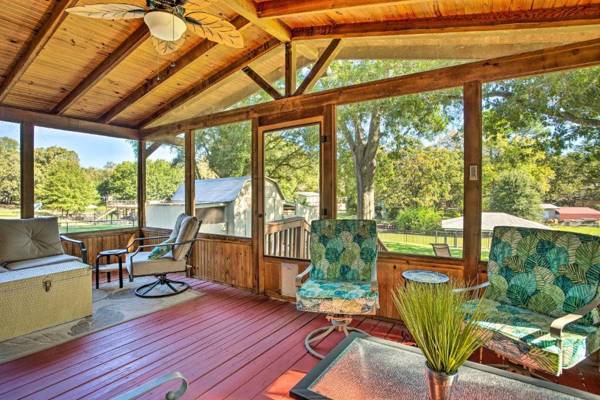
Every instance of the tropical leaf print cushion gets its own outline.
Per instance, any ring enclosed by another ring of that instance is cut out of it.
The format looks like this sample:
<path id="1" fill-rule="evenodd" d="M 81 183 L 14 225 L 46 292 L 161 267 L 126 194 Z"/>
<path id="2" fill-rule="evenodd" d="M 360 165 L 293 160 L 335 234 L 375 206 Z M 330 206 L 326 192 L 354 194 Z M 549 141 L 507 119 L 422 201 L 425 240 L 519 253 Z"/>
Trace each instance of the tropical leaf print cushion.
<path id="1" fill-rule="evenodd" d="M 524 228 L 496 227 L 494 231 L 488 266 L 488 278 L 491 284 L 484 297 L 501 303 L 524 308 L 553 317 L 559 317 L 572 312 L 587 304 L 600 295 L 599 285 L 600 277 L 600 237 L 575 233 Z M 599 326 L 600 316 L 597 309 L 577 323 Z"/>

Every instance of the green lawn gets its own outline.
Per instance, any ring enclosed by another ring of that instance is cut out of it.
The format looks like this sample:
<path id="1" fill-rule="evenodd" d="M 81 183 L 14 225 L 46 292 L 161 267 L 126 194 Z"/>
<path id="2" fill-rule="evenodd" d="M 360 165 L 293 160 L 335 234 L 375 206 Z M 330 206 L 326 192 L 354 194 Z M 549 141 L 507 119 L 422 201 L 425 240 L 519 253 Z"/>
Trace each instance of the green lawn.
<path id="1" fill-rule="evenodd" d="M 600 227 L 596 226 L 568 226 L 554 225 L 556 226 L 552 226 L 552 228 L 557 230 L 573 232 L 592 235 L 600 236 Z"/>

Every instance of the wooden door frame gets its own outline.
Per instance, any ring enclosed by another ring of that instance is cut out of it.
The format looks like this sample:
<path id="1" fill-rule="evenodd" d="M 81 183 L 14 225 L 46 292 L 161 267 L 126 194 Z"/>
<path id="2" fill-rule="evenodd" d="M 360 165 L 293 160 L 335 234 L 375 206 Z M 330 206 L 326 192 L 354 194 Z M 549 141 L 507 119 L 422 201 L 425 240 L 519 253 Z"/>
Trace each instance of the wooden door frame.
<path id="1" fill-rule="evenodd" d="M 320 149 L 319 176 L 320 218 L 334 218 L 336 209 L 335 198 L 335 122 L 331 110 L 324 107 L 313 109 L 303 110 L 295 112 L 280 114 L 274 117 L 265 118 L 261 117 L 252 119 L 252 188 L 253 200 L 252 204 L 253 212 L 252 230 L 253 234 L 253 254 L 255 258 L 254 278 L 255 288 L 258 293 L 264 293 L 265 272 L 264 261 L 264 235 L 265 231 L 264 222 L 264 161 L 265 157 L 264 148 L 265 133 L 286 129 L 299 128 L 304 126 L 319 125 Z"/>

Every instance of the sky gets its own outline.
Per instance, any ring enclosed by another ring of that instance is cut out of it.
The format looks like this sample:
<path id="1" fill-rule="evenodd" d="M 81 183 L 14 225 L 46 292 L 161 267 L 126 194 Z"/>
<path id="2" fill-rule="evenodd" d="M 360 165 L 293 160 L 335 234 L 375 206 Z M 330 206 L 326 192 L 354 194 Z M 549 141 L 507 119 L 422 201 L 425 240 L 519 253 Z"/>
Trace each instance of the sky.
<path id="1" fill-rule="evenodd" d="M 81 167 L 89 167 L 102 168 L 108 161 L 117 164 L 124 161 L 137 161 L 130 141 L 122 139 L 111 138 L 98 135 L 77 133 L 41 127 L 36 126 L 35 131 L 34 144 L 35 148 L 57 146 L 75 151 L 79 156 Z M 5 136 L 19 141 L 19 124 L 0 121 L 0 137 Z M 170 151 L 166 146 L 163 146 L 152 155 L 152 159 L 173 159 Z"/>

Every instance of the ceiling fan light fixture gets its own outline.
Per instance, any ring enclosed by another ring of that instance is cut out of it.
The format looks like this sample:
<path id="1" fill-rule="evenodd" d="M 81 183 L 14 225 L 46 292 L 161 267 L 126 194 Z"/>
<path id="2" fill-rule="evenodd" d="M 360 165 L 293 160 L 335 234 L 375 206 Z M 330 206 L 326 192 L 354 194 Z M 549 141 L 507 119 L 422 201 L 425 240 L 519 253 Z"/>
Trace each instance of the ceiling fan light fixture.
<path id="1" fill-rule="evenodd" d="M 166 41 L 175 41 L 181 38 L 187 28 L 185 21 L 178 16 L 166 11 L 158 10 L 149 12 L 144 17 L 144 21 L 148 27 L 152 36 L 158 39 Z"/>

